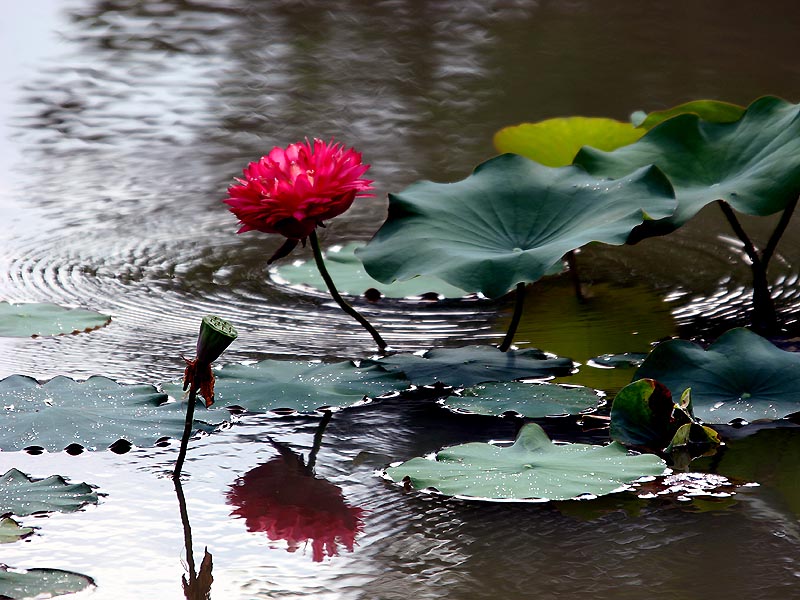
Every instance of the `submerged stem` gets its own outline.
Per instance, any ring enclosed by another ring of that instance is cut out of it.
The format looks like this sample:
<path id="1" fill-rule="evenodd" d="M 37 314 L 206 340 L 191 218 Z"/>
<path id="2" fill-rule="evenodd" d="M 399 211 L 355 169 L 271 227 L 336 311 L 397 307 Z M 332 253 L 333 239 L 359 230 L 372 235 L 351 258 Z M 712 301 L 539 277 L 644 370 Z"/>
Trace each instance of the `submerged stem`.
<path id="1" fill-rule="evenodd" d="M 506 352 L 510 347 L 517 329 L 520 322 L 523 310 L 525 294 L 525 283 L 521 282 L 517 284 L 515 292 L 515 306 L 510 325 L 506 334 L 502 342 L 499 347 L 499 351 Z"/>
<path id="2" fill-rule="evenodd" d="M 326 410 L 315 432 L 313 442 L 312 448 L 309 454 L 306 466 L 309 471 L 313 471 L 317 455 L 320 449 L 324 432 L 331 419 L 333 414 L 331 410 Z"/>
<path id="3" fill-rule="evenodd" d="M 342 298 L 335 286 L 333 281 L 325 266 L 316 232 L 312 231 L 309 238 L 313 252 L 316 265 L 327 286 L 329 292 L 335 301 L 342 309 L 346 313 L 352 317 L 362 325 L 370 334 L 378 346 L 381 352 L 385 351 L 387 344 L 376 330 L 364 317 Z"/>
<path id="4" fill-rule="evenodd" d="M 177 480 L 180 476 L 182 468 L 187 452 L 189 439 L 193 428 L 193 417 L 197 394 L 197 386 L 192 382 L 190 389 L 185 425 L 178 458 L 173 473 L 173 479 Z"/>

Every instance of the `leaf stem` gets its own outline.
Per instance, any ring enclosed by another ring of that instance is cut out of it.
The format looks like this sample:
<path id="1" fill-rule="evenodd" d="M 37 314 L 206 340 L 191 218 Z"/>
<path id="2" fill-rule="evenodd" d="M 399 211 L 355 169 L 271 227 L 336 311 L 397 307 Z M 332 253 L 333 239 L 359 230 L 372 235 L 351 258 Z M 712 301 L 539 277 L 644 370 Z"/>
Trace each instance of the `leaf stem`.
<path id="1" fill-rule="evenodd" d="M 193 428 L 193 417 L 195 408 L 197 393 L 197 387 L 193 381 L 191 384 L 187 409 L 185 425 L 178 458 L 173 473 L 173 479 L 177 480 L 180 476 L 182 468 L 187 452 L 189 439 Z"/>
<path id="2" fill-rule="evenodd" d="M 786 228 L 794 210 L 797 200 L 786 208 L 778 224 L 772 234 L 764 251 L 760 254 L 754 244 L 745 231 L 729 204 L 719 199 L 718 204 L 737 237 L 743 242 L 744 250 L 751 261 L 751 270 L 753 278 L 753 303 L 752 326 L 754 330 L 763 335 L 771 335 L 777 333 L 779 329 L 778 321 L 767 278 L 767 267 L 779 240 Z"/>
<path id="3" fill-rule="evenodd" d="M 583 295 L 580 277 L 578 270 L 576 254 L 574 250 L 570 250 L 566 255 L 569 271 L 576 297 L 582 304 L 585 300 L 585 296 Z"/>
<path id="4" fill-rule="evenodd" d="M 331 277 L 325 266 L 316 232 L 312 231 L 309 237 L 316 265 L 327 286 L 329 292 L 333 298 L 343 311 L 352 317 L 368 331 L 378 346 L 382 353 L 386 350 L 387 344 L 373 326 L 358 312 L 349 304 L 344 300 L 337 290 Z"/>
<path id="5" fill-rule="evenodd" d="M 510 347 L 522 316 L 525 296 L 525 282 L 521 282 L 517 284 L 515 292 L 515 303 L 514 312 L 507 332 L 502 342 L 499 347 L 499 351 L 506 352 Z"/>

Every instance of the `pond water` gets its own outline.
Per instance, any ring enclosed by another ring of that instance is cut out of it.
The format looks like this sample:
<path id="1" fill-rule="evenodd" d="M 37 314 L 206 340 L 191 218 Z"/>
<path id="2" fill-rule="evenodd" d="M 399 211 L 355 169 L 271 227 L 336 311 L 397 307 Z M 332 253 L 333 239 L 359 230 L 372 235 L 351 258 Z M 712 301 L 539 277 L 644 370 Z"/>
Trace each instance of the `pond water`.
<path id="1" fill-rule="evenodd" d="M 123 381 L 155 383 L 179 377 L 203 314 L 217 314 L 233 322 L 240 334 L 222 362 L 276 358 L 327 359 L 364 358 L 374 353 L 373 342 L 326 298 L 274 283 L 265 261 L 282 241 L 256 233 L 236 236 L 236 222 L 219 200 L 242 167 L 271 148 L 307 137 L 334 138 L 361 150 L 375 180 L 376 198 L 360 200 L 322 232 L 322 246 L 370 238 L 385 217 L 386 195 L 421 179 L 451 181 L 465 177 L 475 165 L 493 155 L 492 134 L 505 125 L 571 114 L 625 118 L 635 109 L 655 110 L 704 96 L 746 104 L 765 93 L 800 100 L 800 9 L 794 2 L 649 2 L 496 0 L 367 2 L 190 0 L 40 0 L 34 3 L 6 2 L 0 9 L 0 212 L 0 300 L 80 306 L 113 315 L 109 327 L 83 335 L 28 339 L 0 338 L 0 377 L 18 373 L 39 377 L 103 375 Z M 630 494 L 581 505 L 479 504 L 403 493 L 374 474 L 387 464 L 468 440 L 513 439 L 516 423 L 454 415 L 425 403 L 394 400 L 335 414 L 316 460 L 316 474 L 338 488 L 358 526 L 354 547 L 316 561 L 311 545 L 287 553 L 287 543 L 250 530 L 232 502 L 233 485 L 258 466 L 267 478 L 280 455 L 271 439 L 308 456 L 318 418 L 248 416 L 230 428 L 192 442 L 183 486 L 198 566 L 205 546 L 213 556 L 213 598 L 576 598 L 700 597 L 787 598 L 800 582 L 800 438 L 795 431 L 767 431 L 731 443 L 722 457 L 698 466 L 759 484 L 717 501 L 643 501 Z M 708 210 L 672 236 L 622 248 L 587 247 L 578 257 L 590 300 L 578 305 L 565 278 L 531 286 L 524 320 L 515 341 L 585 362 L 600 353 L 645 352 L 659 339 L 675 335 L 705 339 L 744 320 L 750 275 L 738 243 L 716 210 Z M 0 473 L 14 467 L 38 478 L 56 473 L 98 486 L 101 502 L 78 513 L 26 520 L 42 529 L 30 539 L 4 546 L 1 562 L 20 568 L 50 567 L 85 573 L 98 584 L 86 598 L 180 598 L 187 557 L 176 492 L 168 475 L 178 450 L 175 444 L 125 453 L 1 453 Z M 506 329 L 513 300 L 426 301 L 355 301 L 397 350 L 498 342 Z M 799 239 L 796 219 L 780 244 L 770 276 L 789 339 L 797 334 Z M 570 381 L 613 392 L 629 380 L 632 372 L 584 367 Z M 764 239 L 774 221 L 744 221 L 756 240 Z M 725 461 L 739 452 L 765 461 Z"/>

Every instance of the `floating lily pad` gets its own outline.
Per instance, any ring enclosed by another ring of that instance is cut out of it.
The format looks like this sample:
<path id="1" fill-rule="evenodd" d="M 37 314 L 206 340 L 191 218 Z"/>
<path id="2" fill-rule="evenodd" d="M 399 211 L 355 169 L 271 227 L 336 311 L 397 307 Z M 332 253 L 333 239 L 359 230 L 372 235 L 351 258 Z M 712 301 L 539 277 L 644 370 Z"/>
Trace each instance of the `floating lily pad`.
<path id="1" fill-rule="evenodd" d="M 52 336 L 87 332 L 107 325 L 111 320 L 110 316 L 79 308 L 67 308 L 48 303 L 13 304 L 5 302 L 0 302 L 0 337 L 23 337 Z"/>
<path id="2" fill-rule="evenodd" d="M 781 350 L 762 337 L 745 329 L 737 328 L 726 332 L 706 350 L 697 344 L 681 340 L 672 340 L 658 344 L 635 374 L 634 379 L 647 378 L 658 380 L 669 388 L 674 395 L 691 388 L 694 415 L 707 423 L 726 423 L 736 419 L 750 421 L 782 418 L 800 410 L 800 354 Z"/>
<path id="3" fill-rule="evenodd" d="M 391 194 L 388 219 L 368 244 L 356 252 L 372 277 L 384 282 L 409 279 L 421 275 L 434 276 L 469 292 L 480 292 L 492 298 L 501 297 L 521 282 L 536 282 L 568 252 L 594 241 L 617 245 L 625 243 L 631 231 L 647 219 L 661 219 L 673 213 L 675 202 L 670 184 L 656 168 L 645 168 L 615 181 L 596 179 L 577 167 L 549 168 L 521 156 L 506 153 L 479 165 L 471 176 L 459 182 L 444 184 L 427 181 L 417 182 L 399 194 Z"/>
<path id="4" fill-rule="evenodd" d="M 98 496 L 90 486 L 85 483 L 71 484 L 67 483 L 65 479 L 58 475 L 54 475 L 44 479 L 33 479 L 16 469 L 11 469 L 0 478 L 0 515 L 28 516 L 35 513 L 50 512 L 72 512 L 89 503 L 97 504 Z"/>
<path id="5" fill-rule="evenodd" d="M 575 414 L 597 407 L 600 399 L 595 391 L 585 387 L 538 383 L 501 382 L 503 383 L 488 383 L 463 390 L 460 395 L 447 398 L 443 406 L 459 411 L 494 416 L 501 416 L 508 413 L 513 413 L 529 418 L 538 418 L 568 414 Z"/>
<path id="6" fill-rule="evenodd" d="M 666 120 L 682 114 L 694 114 L 706 121 L 721 123 L 735 122 L 742 117 L 746 109 L 742 106 L 722 101 L 708 100 L 697 100 L 681 104 L 668 109 L 646 113 L 642 111 L 635 112 L 631 117 L 632 124 L 636 127 L 645 130 L 649 130 Z M 597 146 L 592 146 L 605 151 L 609 151 L 615 148 L 601 148 Z"/>
<path id="7" fill-rule="evenodd" d="M 549 167 L 560 167 L 570 165 L 578 151 L 585 145 L 605 151 L 610 151 L 637 141 L 645 132 L 640 129 L 636 129 L 633 124 L 606 118 L 568 117 L 550 119 L 534 123 L 524 123 L 502 129 L 494 135 L 494 145 L 499 152 L 519 154 Z"/>
<path id="8" fill-rule="evenodd" d="M 413 384 L 420 385 L 439 383 L 455 387 L 466 387 L 489 381 L 507 381 L 526 378 L 543 378 L 568 375 L 572 372 L 573 364 L 569 358 L 554 358 L 537 349 L 511 350 L 504 352 L 492 346 L 469 346 L 460 348 L 441 348 L 428 350 L 421 356 L 413 354 L 397 354 L 382 358 L 377 361 L 369 361 L 391 371 L 401 373 Z"/>
<path id="9" fill-rule="evenodd" d="M 600 496 L 627 489 L 630 484 L 643 477 L 662 475 L 666 464 L 653 454 L 630 455 L 622 445 L 615 443 L 605 446 L 597 446 L 582 444 L 553 444 L 541 427 L 534 423 L 529 423 L 522 428 L 514 444 L 504 448 L 492 444 L 475 442 L 440 450 L 435 459 L 415 458 L 398 466 L 386 468 L 387 475 L 396 482 L 404 481 L 415 489 L 421 490 L 431 488 L 445 495 L 487 500 L 565 500 Z"/>
<path id="10" fill-rule="evenodd" d="M 140 446 L 151 445 L 163 437 L 181 438 L 184 426 L 186 407 L 184 403 L 164 403 L 168 398 L 150 385 L 121 385 L 108 378 L 95 376 L 83 382 L 60 376 L 44 383 L 27 376 L 13 375 L 0 381 L 0 447 L 2 451 L 21 450 L 34 445 L 56 452 L 72 444 L 79 444 L 90 450 L 107 447 L 121 439 Z M 195 421 L 196 427 L 206 430 L 230 418 L 227 411 L 207 409 L 198 405 L 197 409 L 203 418 Z"/>
<path id="11" fill-rule="evenodd" d="M 9 517 L 0 518 L 0 544 L 11 543 L 32 535 L 35 530 L 34 528 L 22 526 L 15 520 Z"/>
<path id="12" fill-rule="evenodd" d="M 718 123 L 706 121 L 694 114 L 683 114 L 667 120 L 651 130 L 637 142 L 609 153 L 587 148 L 580 151 L 574 161 L 593 174 L 602 177 L 623 177 L 646 165 L 655 165 L 664 172 L 674 187 L 679 206 L 674 214 L 661 220 L 646 222 L 634 232 L 631 241 L 654 235 L 662 235 L 678 228 L 711 202 L 722 200 L 741 213 L 758 216 L 769 215 L 783 210 L 800 195 L 800 106 L 772 97 L 764 97 L 752 103 L 741 119 L 732 123 Z"/>
<path id="13" fill-rule="evenodd" d="M 78 573 L 55 569 L 40 568 L 28 569 L 12 569 L 5 565 L 0 564 L 0 598 L 20 599 L 49 598 L 78 592 L 94 586 L 94 581 L 89 577 Z"/>
<path id="14" fill-rule="evenodd" d="M 390 372 L 375 363 L 358 367 L 349 361 L 330 364 L 294 361 L 265 360 L 258 363 L 249 365 L 228 365 L 216 372 L 215 397 L 219 406 L 240 406 L 252 412 L 266 412 L 278 409 L 288 409 L 306 413 L 313 412 L 322 407 L 343 408 L 363 401 L 366 396 L 372 398 L 394 391 L 408 388 L 410 384 L 401 374 Z M 178 384 L 167 384 L 161 387 L 170 395 L 180 396 L 182 387 Z"/>
<path id="15" fill-rule="evenodd" d="M 365 245 L 361 243 L 351 243 L 344 246 L 328 249 L 325 253 L 325 264 L 340 293 L 353 296 L 365 295 L 368 290 L 376 290 L 384 296 L 392 298 L 406 298 L 434 294 L 447 298 L 460 298 L 467 295 L 465 291 L 446 283 L 438 278 L 422 276 L 405 281 L 388 284 L 379 282 L 367 274 L 362 263 L 355 255 L 355 250 Z M 326 293 L 328 289 L 313 260 L 281 265 L 273 269 L 273 279 L 280 283 L 308 286 Z"/>

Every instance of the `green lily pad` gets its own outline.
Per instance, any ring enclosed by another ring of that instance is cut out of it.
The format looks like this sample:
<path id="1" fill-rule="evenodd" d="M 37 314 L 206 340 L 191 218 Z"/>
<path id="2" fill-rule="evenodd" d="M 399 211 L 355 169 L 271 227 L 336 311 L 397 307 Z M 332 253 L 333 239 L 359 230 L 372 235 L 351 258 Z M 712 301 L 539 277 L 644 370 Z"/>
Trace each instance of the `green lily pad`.
<path id="1" fill-rule="evenodd" d="M 661 343 L 654 349 L 634 375 L 635 379 L 647 378 L 659 380 L 676 395 L 691 387 L 694 414 L 703 421 L 710 423 L 726 423 L 736 419 L 743 419 L 747 421 L 780 419 L 800 410 L 800 354 L 783 351 L 751 331 L 738 327 L 725 333 L 707 349 L 688 341 L 672 340 Z"/>
<path id="2" fill-rule="evenodd" d="M 94 376 L 83 382 L 60 376 L 44 383 L 27 376 L 13 375 L 0 381 L 0 448 L 4 451 L 20 450 L 33 446 L 39 446 L 55 452 L 75 443 L 91 450 L 106 447 L 121 439 L 140 446 L 151 445 L 163 437 L 180 438 L 183 432 L 186 408 L 185 403 L 166 403 L 167 397 L 150 385 L 122 385 L 104 377 Z M 214 425 L 229 419 L 228 411 L 206 409 L 198 405 L 197 409 L 204 419 L 194 422 L 199 429 L 212 430 Z"/>
<path id="3" fill-rule="evenodd" d="M 697 100 L 681 104 L 668 109 L 646 113 L 642 111 L 635 112 L 631 117 L 632 124 L 636 127 L 645 130 L 649 130 L 666 120 L 682 114 L 694 114 L 706 121 L 717 123 L 728 123 L 737 121 L 742 117 L 746 109 L 745 107 L 727 102 L 711 100 Z M 606 151 L 614 150 L 614 148 L 602 148 L 594 146 L 599 149 Z"/>
<path id="4" fill-rule="evenodd" d="M 645 132 L 633 126 L 634 125 L 607 118 L 567 117 L 550 119 L 534 123 L 524 123 L 502 129 L 494 135 L 494 144 L 498 152 L 519 154 L 549 167 L 560 167 L 570 165 L 578 151 L 585 145 L 605 151 L 610 151 L 637 141 Z"/>
<path id="5" fill-rule="evenodd" d="M 35 529 L 31 527 L 26 527 L 21 525 L 15 520 L 9 517 L 4 517 L 0 519 L 0 544 L 11 543 L 32 535 Z"/>
<path id="6" fill-rule="evenodd" d="M 575 414 L 597 407 L 600 399 L 596 391 L 581 386 L 568 386 L 544 383 L 501 382 L 503 383 L 488 383 L 463 390 L 460 395 L 448 397 L 444 403 L 445 407 L 463 412 L 494 416 L 501 416 L 508 413 L 513 413 L 528 418 L 540 418 L 568 414 Z"/>
<path id="7" fill-rule="evenodd" d="M 651 130 L 637 142 L 607 154 L 587 147 L 578 153 L 574 161 L 595 175 L 605 177 L 623 177 L 646 165 L 655 165 L 664 172 L 674 186 L 678 207 L 674 214 L 661 220 L 645 222 L 632 236 L 631 241 L 654 235 L 662 235 L 678 228 L 711 202 L 722 200 L 741 213 L 758 216 L 766 216 L 783 210 L 800 195 L 800 106 L 772 97 L 764 97 L 751 104 L 740 120 L 732 123 L 718 123 L 706 121 L 694 114 L 682 114 L 663 122 Z"/>
<path id="8" fill-rule="evenodd" d="M 47 598 L 80 592 L 90 587 L 94 587 L 94 581 L 89 577 L 78 573 L 55 569 L 41 568 L 27 569 L 12 569 L 6 565 L 0 564 L 0 598 L 6 598 L 20 600 Z"/>
<path id="9" fill-rule="evenodd" d="M 25 337 L 52 336 L 87 332 L 107 325 L 111 320 L 110 316 L 79 308 L 65 308 L 54 304 L 46 303 L 12 304 L 5 302 L 0 302 L 0 337 Z"/>
<path id="10" fill-rule="evenodd" d="M 402 282 L 384 284 L 370 277 L 366 272 L 362 263 L 355 255 L 356 249 L 363 247 L 365 243 L 355 242 L 343 246 L 330 248 L 325 253 L 325 264 L 340 293 L 353 296 L 365 295 L 368 290 L 377 290 L 381 295 L 391 298 L 404 298 L 421 296 L 432 293 L 447 298 L 460 298 L 467 295 L 465 291 L 444 282 L 438 278 L 421 276 Z M 313 260 L 281 265 L 272 269 L 272 278 L 277 282 L 292 285 L 308 286 L 317 290 L 327 293 L 327 287 Z"/>
<path id="11" fill-rule="evenodd" d="M 69 484 L 62 476 L 54 475 L 44 479 L 33 479 L 16 469 L 11 469 L 0 478 L 0 515 L 28 516 L 35 513 L 50 512 L 74 512 L 88 503 L 97 504 L 98 496 L 87 483 Z"/>
<path id="12" fill-rule="evenodd" d="M 372 277 L 385 282 L 408 279 L 421 275 L 434 276 L 469 292 L 480 292 L 492 298 L 501 297 L 520 282 L 536 282 L 568 252 L 594 241 L 618 245 L 625 243 L 632 229 L 648 218 L 659 219 L 671 214 L 675 205 L 671 185 L 656 168 L 646 168 L 615 181 L 596 180 L 577 167 L 549 168 L 521 156 L 506 153 L 483 163 L 466 179 L 452 184 L 442 184 L 426 181 L 415 183 L 400 194 L 390 194 L 389 217 L 368 245 L 356 252 Z"/>
<path id="13" fill-rule="evenodd" d="M 487 500 L 567 500 L 600 496 L 624 490 L 632 483 L 645 476 L 657 476 L 664 473 L 665 463 L 654 455 L 630 455 L 622 445 L 615 443 L 605 446 L 597 446 L 582 444 L 554 444 L 541 427 L 533 422 L 523 427 L 513 445 L 505 448 L 486 443 L 470 443 L 445 449 L 438 452 L 435 459 L 415 458 L 400 465 L 386 469 L 386 474 L 396 482 L 404 481 L 414 488 L 421 490 L 431 488 L 445 495 Z"/>
<path id="14" fill-rule="evenodd" d="M 387 370 L 403 374 L 412 384 L 419 385 L 439 383 L 455 387 L 466 387 L 489 381 L 508 381 L 526 378 L 543 378 L 568 375 L 572 372 L 573 364 L 569 358 L 552 357 L 537 349 L 533 348 L 503 352 L 492 346 L 470 346 L 459 348 L 440 348 L 428 350 L 421 356 L 413 354 L 397 354 L 382 358 L 377 361 L 364 361 L 380 365 Z"/>
<path id="15" fill-rule="evenodd" d="M 219 406 L 240 406 L 251 412 L 267 412 L 279 409 L 288 409 L 308 414 L 324 407 L 342 408 L 362 402 L 367 397 L 373 398 L 394 391 L 408 388 L 410 384 L 401 374 L 390 372 L 375 363 L 358 366 L 349 361 L 329 364 L 314 362 L 265 360 L 255 364 L 245 365 L 228 365 L 216 371 L 215 398 Z M 161 387 L 170 395 L 178 396 L 182 393 L 180 384 L 166 384 Z"/>

